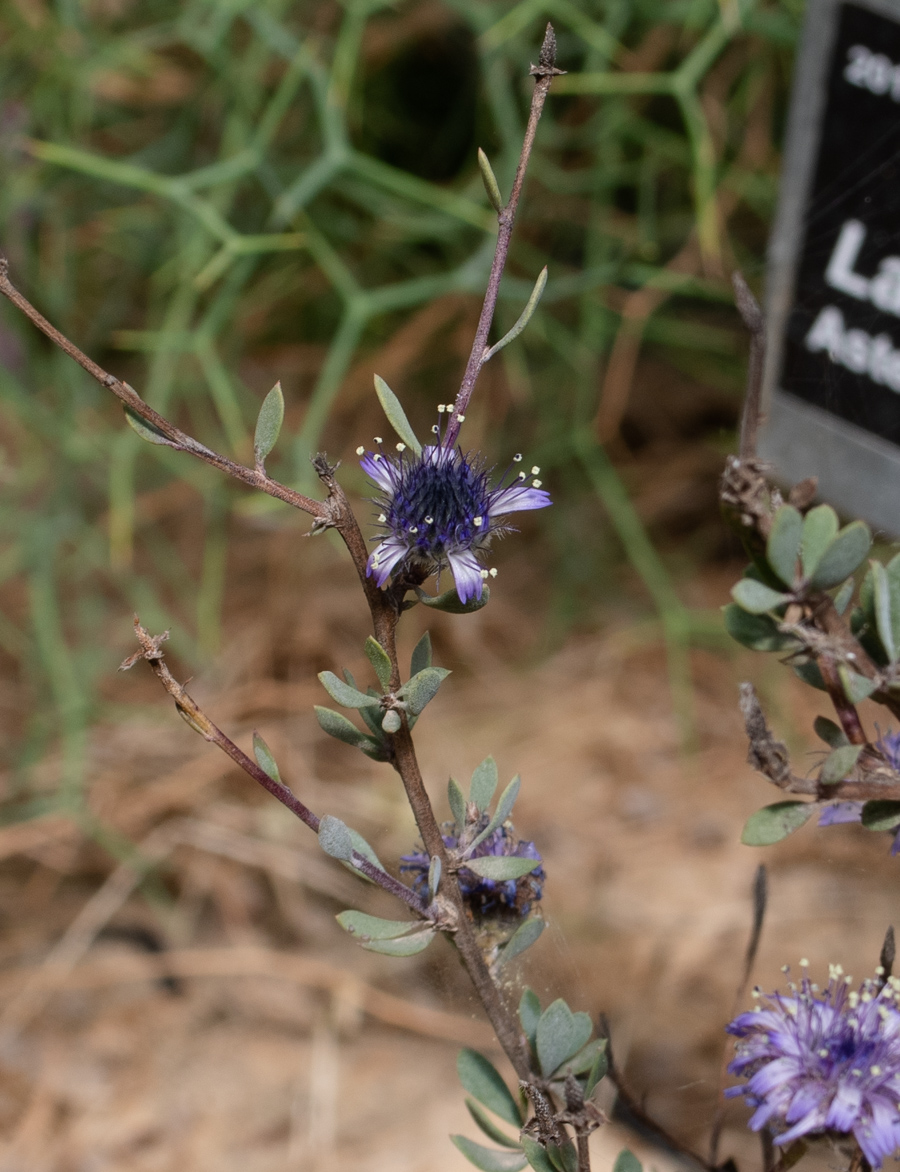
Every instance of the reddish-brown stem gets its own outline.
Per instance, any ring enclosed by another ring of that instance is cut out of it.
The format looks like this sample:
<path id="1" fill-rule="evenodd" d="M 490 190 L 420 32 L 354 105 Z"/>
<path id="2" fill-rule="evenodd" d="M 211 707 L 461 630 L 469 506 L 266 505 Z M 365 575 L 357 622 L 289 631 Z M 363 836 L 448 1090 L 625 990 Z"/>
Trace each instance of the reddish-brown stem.
<path id="1" fill-rule="evenodd" d="M 844 733 L 851 744 L 864 745 L 868 742 L 855 706 L 848 700 L 834 658 L 829 655 L 820 655 L 817 662 L 825 685 Z"/>
<path id="2" fill-rule="evenodd" d="M 488 347 L 488 339 L 499 293 L 500 284 L 507 259 L 515 218 L 530 156 L 542 111 L 553 77 L 565 72 L 555 68 L 556 40 L 552 25 L 548 24 L 539 57 L 539 65 L 531 67 L 531 73 L 537 79 L 531 102 L 530 112 L 513 186 L 508 203 L 498 214 L 498 237 L 482 309 L 471 351 L 461 385 L 455 401 L 453 413 L 442 441 L 443 446 L 450 447 L 454 445 Z"/>

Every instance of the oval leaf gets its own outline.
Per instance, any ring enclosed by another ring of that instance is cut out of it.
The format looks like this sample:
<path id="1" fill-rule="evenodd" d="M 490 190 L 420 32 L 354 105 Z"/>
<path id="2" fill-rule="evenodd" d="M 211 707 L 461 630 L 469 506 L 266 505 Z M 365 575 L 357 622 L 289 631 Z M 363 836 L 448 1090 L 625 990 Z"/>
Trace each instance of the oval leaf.
<path id="1" fill-rule="evenodd" d="M 349 830 L 345 823 L 335 817 L 327 815 L 320 820 L 318 835 L 320 845 L 326 854 L 347 862 L 351 862 L 353 851 L 353 845 Z"/>
<path id="2" fill-rule="evenodd" d="M 795 663 L 791 665 L 794 672 L 803 682 L 819 690 L 827 691 L 825 683 L 818 666 L 813 659 L 802 663 Z"/>
<path id="3" fill-rule="evenodd" d="M 499 956 L 499 963 L 503 965 L 532 946 L 542 934 L 546 923 L 541 917 L 535 916 L 522 923 L 502 949 Z"/>
<path id="4" fill-rule="evenodd" d="M 853 671 L 844 664 L 839 664 L 838 672 L 845 694 L 852 704 L 857 704 L 871 695 L 879 687 L 879 682 L 868 678 Z"/>
<path id="5" fill-rule="evenodd" d="M 503 210 L 503 204 L 499 186 L 488 157 L 480 147 L 477 153 L 479 167 L 486 192 L 495 211 L 499 213 Z"/>
<path id="6" fill-rule="evenodd" d="M 736 603 L 742 608 L 752 614 L 762 614 L 785 604 L 790 601 L 790 595 L 779 592 L 754 579 L 746 578 L 736 584 L 731 592 Z"/>
<path id="7" fill-rule="evenodd" d="M 854 521 L 839 532 L 824 551 L 810 579 L 810 586 L 815 589 L 828 589 L 841 583 L 854 572 L 868 554 L 872 542 L 871 531 L 863 521 Z"/>
<path id="8" fill-rule="evenodd" d="M 517 1139 L 512 1139 L 498 1127 L 484 1109 L 473 1099 L 467 1097 L 465 1101 L 466 1106 L 477 1125 L 489 1138 L 509 1148 L 515 1148 L 521 1156 L 521 1146 Z"/>
<path id="9" fill-rule="evenodd" d="M 825 717 L 819 715 L 814 722 L 814 730 L 817 736 L 832 748 L 836 749 L 847 746 L 849 742 L 844 732 L 836 723 Z"/>
<path id="10" fill-rule="evenodd" d="M 530 988 L 526 987 L 522 995 L 518 1008 L 518 1014 L 521 1026 L 532 1047 L 535 1046 L 537 1026 L 541 1016 L 541 1007 L 539 997 Z"/>
<path id="11" fill-rule="evenodd" d="M 588 1073 L 594 1066 L 599 1053 L 605 1055 L 607 1047 L 607 1038 L 598 1038 L 592 1040 L 570 1059 L 566 1060 L 553 1076 L 557 1079 L 562 1079 L 570 1072 L 576 1076 Z"/>
<path id="12" fill-rule="evenodd" d="M 589 1099 L 598 1084 L 606 1075 L 608 1071 L 608 1060 L 606 1052 L 606 1046 L 598 1052 L 594 1063 L 590 1071 L 584 1089 L 585 1099 Z M 607 1039 L 601 1039 L 605 1042 Z"/>
<path id="13" fill-rule="evenodd" d="M 422 636 L 416 645 L 412 653 L 410 675 L 414 676 L 426 668 L 432 666 L 432 648 L 430 634 L 426 631 Z"/>
<path id="14" fill-rule="evenodd" d="M 381 405 L 389 422 L 402 442 L 416 455 L 421 455 L 422 447 L 413 430 L 397 397 L 383 379 L 375 374 L 374 379 L 375 390 Z"/>
<path id="15" fill-rule="evenodd" d="M 450 1135 L 451 1140 L 464 1156 L 476 1167 L 485 1172 L 518 1172 L 526 1167 L 527 1161 L 524 1155 L 519 1152 L 504 1152 L 488 1148 L 462 1135 Z"/>
<path id="16" fill-rule="evenodd" d="M 890 584 L 885 567 L 877 561 L 872 561 L 870 565 L 873 578 L 874 607 L 877 631 L 889 663 L 897 660 L 897 648 L 895 643 L 891 612 Z"/>
<path id="17" fill-rule="evenodd" d="M 390 659 L 385 649 L 370 635 L 366 640 L 365 651 L 367 656 L 374 669 L 382 688 L 386 691 L 389 687 L 392 670 Z"/>
<path id="18" fill-rule="evenodd" d="M 479 858 L 469 859 L 465 862 L 465 868 L 484 878 L 502 881 L 517 879 L 529 873 L 541 864 L 540 860 L 508 856 L 484 856 Z"/>
<path id="19" fill-rule="evenodd" d="M 500 1074 L 489 1060 L 479 1053 L 466 1047 L 459 1052 L 457 1060 L 457 1069 L 460 1080 L 465 1090 L 476 1100 L 506 1122 L 519 1129 L 525 1121 L 518 1104 Z"/>
<path id="20" fill-rule="evenodd" d="M 254 438 L 254 450 L 257 463 L 262 465 L 276 443 L 283 423 L 284 415 L 284 401 L 281 385 L 278 381 L 263 400 L 257 419 Z"/>
<path id="21" fill-rule="evenodd" d="M 428 875 L 428 892 L 429 902 L 433 902 L 437 894 L 439 889 L 442 871 L 442 863 L 440 857 L 436 856 L 431 858 Z"/>
<path id="22" fill-rule="evenodd" d="M 588 1041 L 592 1032 L 592 1025 L 589 1013 L 572 1013 L 562 998 L 555 1000 L 543 1013 L 537 1025 L 536 1038 L 536 1049 L 543 1076 L 549 1078 L 561 1064 L 576 1054 Z"/>
<path id="23" fill-rule="evenodd" d="M 346 868 L 366 882 L 374 882 L 355 865 L 358 861 L 355 856 L 359 856 L 366 860 L 379 870 L 385 871 L 384 867 L 371 845 L 354 829 L 347 827 L 351 840 L 354 856 L 351 860 L 343 864 Z"/>
<path id="24" fill-rule="evenodd" d="M 124 409 L 126 420 L 132 429 L 145 441 L 161 446 L 178 447 L 178 445 L 155 427 L 140 416 L 131 408 L 127 406 Z"/>
<path id="25" fill-rule="evenodd" d="M 425 707 L 434 697 L 445 678 L 451 673 L 449 669 L 434 667 L 429 667 L 424 669 L 411 678 L 400 690 L 397 695 L 405 701 L 410 715 L 419 716 Z"/>
<path id="26" fill-rule="evenodd" d="M 385 714 L 381 722 L 381 728 L 386 733 L 395 734 L 400 730 L 402 722 L 400 713 L 394 709 L 390 709 Z"/>
<path id="27" fill-rule="evenodd" d="M 816 569 L 823 554 L 837 534 L 839 527 L 838 516 L 830 505 L 820 505 L 807 513 L 803 521 L 800 552 L 803 576 L 808 579 Z"/>
<path id="28" fill-rule="evenodd" d="M 861 819 L 862 825 L 873 831 L 883 831 L 892 830 L 900 826 L 900 801 L 882 800 L 873 800 L 865 803 L 862 810 Z"/>
<path id="29" fill-rule="evenodd" d="M 451 777 L 448 782 L 448 801 L 453 818 L 456 825 L 457 832 L 461 833 L 465 825 L 466 811 L 466 800 L 459 784 Z"/>
<path id="30" fill-rule="evenodd" d="M 848 744 L 832 751 L 824 761 L 820 774 L 820 781 L 826 784 L 833 784 L 841 781 L 852 771 L 864 746 Z"/>
<path id="31" fill-rule="evenodd" d="M 380 749 L 377 741 L 372 737 L 358 729 L 350 720 L 341 714 L 325 707 L 316 705 L 314 709 L 320 727 L 329 735 L 351 746 L 365 750 L 371 750 Z"/>
<path id="32" fill-rule="evenodd" d="M 543 1147 L 527 1135 L 523 1135 L 521 1141 L 529 1166 L 537 1172 L 557 1172 L 547 1153 Z"/>
<path id="33" fill-rule="evenodd" d="M 435 934 L 434 930 L 429 928 L 397 939 L 379 940 L 371 940 L 367 942 L 361 942 L 363 947 L 367 950 L 390 956 L 401 957 L 406 957 L 418 954 L 426 949 L 434 938 Z"/>
<path id="34" fill-rule="evenodd" d="M 324 688 L 334 700 L 343 706 L 357 709 L 365 707 L 379 706 L 379 698 L 363 693 L 351 685 L 341 680 L 329 670 L 319 673 L 318 677 Z"/>
<path id="35" fill-rule="evenodd" d="M 421 921 L 412 920 L 398 921 L 384 919 L 353 910 L 348 910 L 336 916 L 337 922 L 350 934 L 356 937 L 363 943 L 372 940 L 395 939 L 408 933 L 413 929 L 421 926 Z"/>
<path id="36" fill-rule="evenodd" d="M 480 609 L 486 605 L 490 597 L 490 591 L 487 585 L 483 585 L 481 598 L 474 597 L 464 604 L 461 600 L 455 587 L 436 596 L 430 595 L 417 587 L 416 594 L 419 601 L 426 606 L 447 613 L 458 615 L 472 613 Z"/>
<path id="37" fill-rule="evenodd" d="M 615 1161 L 613 1168 L 613 1172 L 643 1172 L 642 1165 L 639 1159 L 627 1148 L 620 1152 Z"/>
<path id="38" fill-rule="evenodd" d="M 269 748 L 258 732 L 254 730 L 253 735 L 253 750 L 257 763 L 264 772 L 275 781 L 281 782 L 279 769 Z"/>
<path id="39" fill-rule="evenodd" d="M 775 652 L 792 650 L 800 646 L 799 641 L 790 636 L 779 632 L 777 624 L 768 614 L 752 614 L 735 603 L 731 603 L 723 608 L 724 625 L 730 636 L 743 645 L 754 650 Z"/>
<path id="40" fill-rule="evenodd" d="M 775 514 L 767 542 L 766 557 L 769 565 L 781 581 L 789 587 L 793 586 L 796 574 L 797 562 L 800 548 L 803 519 L 799 511 L 791 505 L 782 505 Z"/>
<path id="41" fill-rule="evenodd" d="M 469 801 L 474 802 L 481 814 L 489 807 L 498 783 L 498 771 L 496 763 L 492 756 L 488 756 L 473 772 L 470 788 Z"/>
<path id="42" fill-rule="evenodd" d="M 487 825 L 472 841 L 466 849 L 465 855 L 469 856 L 475 848 L 488 837 L 509 817 L 519 793 L 521 785 L 520 777 L 516 775 L 504 790 L 498 802 L 497 809 Z"/>
<path id="43" fill-rule="evenodd" d="M 770 845 L 782 840 L 801 827 L 813 813 L 815 806 L 813 802 L 785 801 L 765 807 L 751 815 L 744 827 L 740 841 L 745 845 L 758 846 Z"/>

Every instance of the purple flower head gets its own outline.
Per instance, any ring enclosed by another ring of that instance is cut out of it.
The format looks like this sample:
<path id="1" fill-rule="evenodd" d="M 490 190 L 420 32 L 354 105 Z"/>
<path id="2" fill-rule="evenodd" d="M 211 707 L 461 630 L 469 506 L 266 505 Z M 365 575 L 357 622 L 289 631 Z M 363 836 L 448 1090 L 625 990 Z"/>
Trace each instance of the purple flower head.
<path id="1" fill-rule="evenodd" d="M 900 731 L 894 732 L 888 732 L 879 736 L 879 740 L 876 743 L 889 766 L 896 771 L 900 772 Z"/>
<path id="2" fill-rule="evenodd" d="M 481 877 L 464 866 L 456 873 L 464 901 L 476 920 L 495 918 L 512 919 L 524 919 L 530 914 L 532 904 L 541 900 L 545 872 L 542 866 L 515 880 L 493 880 Z M 519 840 L 511 824 L 507 820 L 474 849 L 471 857 L 508 856 L 542 860 L 534 842 Z M 410 855 L 402 856 L 400 870 L 412 875 L 412 886 L 417 893 L 427 898 L 429 858 L 424 851 L 416 851 Z M 455 834 L 443 834 L 443 841 L 448 850 L 456 850 L 460 842 Z M 489 818 L 485 813 L 473 830 L 476 834 L 487 825 Z"/>
<path id="3" fill-rule="evenodd" d="M 825 806 L 818 819 L 817 826 L 827 826 L 861 821 L 864 802 L 856 800 L 847 800 L 831 803 Z M 900 732 L 889 732 L 880 735 L 875 745 L 880 751 L 889 767 L 895 771 L 900 773 Z M 900 855 L 900 827 L 894 833 L 891 856 Z"/>
<path id="4" fill-rule="evenodd" d="M 461 603 L 481 598 L 484 578 L 488 576 L 480 557 L 493 538 L 511 530 L 504 520 L 509 513 L 546 507 L 551 503 L 548 493 L 540 489 L 539 468 L 531 468 L 531 484 L 523 471 L 508 484 L 506 475 L 492 488 L 489 473 L 478 454 L 465 454 L 458 448 L 427 446 L 418 455 L 397 444 L 398 454 L 387 454 L 381 445 L 376 453 L 362 453 L 361 466 L 382 493 L 375 501 L 385 535 L 369 558 L 367 572 L 383 588 L 396 570 L 416 566 L 431 572 L 450 566 Z"/>
<path id="5" fill-rule="evenodd" d="M 893 977 L 884 982 L 865 980 L 857 993 L 849 989 L 851 978 L 843 976 L 841 966 L 831 966 L 829 983 L 823 991 L 805 975 L 798 985 L 791 981 L 788 995 L 753 993 L 759 1000 L 755 1009 L 736 1018 L 726 1029 L 739 1039 L 729 1072 L 749 1079 L 746 1086 L 728 1088 L 728 1097 L 743 1095 L 755 1111 L 748 1125 L 754 1130 L 770 1127 L 776 1144 L 784 1146 L 804 1136 L 826 1133 L 852 1134 L 874 1170 L 900 1147 L 900 981 Z"/>

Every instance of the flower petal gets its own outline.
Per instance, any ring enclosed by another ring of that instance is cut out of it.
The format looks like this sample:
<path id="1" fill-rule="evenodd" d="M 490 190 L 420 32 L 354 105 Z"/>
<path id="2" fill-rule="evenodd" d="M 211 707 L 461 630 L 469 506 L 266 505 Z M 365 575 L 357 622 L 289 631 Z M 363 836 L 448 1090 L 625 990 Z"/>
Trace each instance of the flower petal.
<path id="1" fill-rule="evenodd" d="M 475 554 L 470 549 L 457 552 L 451 552 L 447 555 L 460 601 L 465 604 L 472 598 L 481 599 L 483 589 L 482 566 Z"/>
<path id="2" fill-rule="evenodd" d="M 493 517 L 513 512 L 546 507 L 552 503 L 550 496 L 546 491 L 530 487 L 524 484 L 516 484 L 503 489 L 496 490 L 490 494 L 490 501 L 488 509 L 488 515 Z"/>
<path id="3" fill-rule="evenodd" d="M 383 588 L 387 582 L 396 566 L 409 552 L 409 545 L 398 538 L 389 538 L 380 543 L 369 557 L 367 565 L 367 576 L 374 576 L 379 587 Z"/>
<path id="4" fill-rule="evenodd" d="M 861 801 L 843 801 L 828 805 L 822 810 L 817 823 L 819 827 L 860 821 L 863 804 Z"/>
<path id="5" fill-rule="evenodd" d="M 392 462 L 379 455 L 367 454 L 360 459 L 360 465 L 363 470 L 383 491 L 390 492 L 395 486 L 395 467 Z"/>

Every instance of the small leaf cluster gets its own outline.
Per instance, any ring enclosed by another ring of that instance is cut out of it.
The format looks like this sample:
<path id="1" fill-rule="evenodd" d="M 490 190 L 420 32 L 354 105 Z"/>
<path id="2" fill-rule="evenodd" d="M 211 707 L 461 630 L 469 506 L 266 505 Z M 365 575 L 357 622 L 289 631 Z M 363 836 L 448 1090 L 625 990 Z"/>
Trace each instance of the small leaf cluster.
<path id="1" fill-rule="evenodd" d="M 543 1146 L 522 1130 L 526 1121 L 526 1101 L 523 1095 L 514 1096 L 494 1066 L 482 1055 L 467 1049 L 460 1052 L 457 1065 L 460 1079 L 469 1096 L 466 1105 L 476 1124 L 487 1137 L 507 1150 L 492 1149 L 459 1134 L 451 1137 L 458 1149 L 482 1172 L 515 1172 L 528 1166 L 539 1172 L 577 1172 L 577 1153 L 571 1140 Z M 526 989 L 519 1005 L 519 1019 L 544 1087 L 562 1099 L 565 1080 L 570 1073 L 580 1083 L 586 1100 L 590 1098 L 607 1071 L 606 1039 L 591 1039 L 592 1025 L 588 1013 L 573 1013 L 561 998 L 542 1011 L 538 997 L 532 990 Z M 519 1130 L 515 1139 L 501 1128 L 492 1116 Z"/>
<path id="2" fill-rule="evenodd" d="M 390 658 L 382 646 L 371 636 L 366 640 L 365 650 L 380 685 L 380 690 L 370 687 L 364 692 L 358 687 L 352 674 L 345 668 L 343 680 L 330 671 L 321 672 L 318 678 L 333 700 L 344 707 L 357 710 L 368 729 L 366 733 L 342 714 L 326 707 L 315 706 L 317 721 L 327 734 L 362 751 L 365 755 L 376 761 L 390 761 L 394 758 L 391 738 L 400 730 L 404 715 L 411 730 L 426 706 L 434 697 L 450 670 L 433 666 L 430 636 L 425 632 L 412 654 L 410 679 L 396 691 L 390 689 L 392 670 Z"/>

